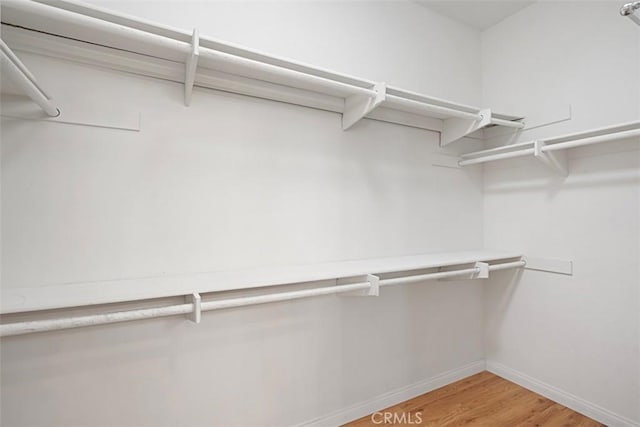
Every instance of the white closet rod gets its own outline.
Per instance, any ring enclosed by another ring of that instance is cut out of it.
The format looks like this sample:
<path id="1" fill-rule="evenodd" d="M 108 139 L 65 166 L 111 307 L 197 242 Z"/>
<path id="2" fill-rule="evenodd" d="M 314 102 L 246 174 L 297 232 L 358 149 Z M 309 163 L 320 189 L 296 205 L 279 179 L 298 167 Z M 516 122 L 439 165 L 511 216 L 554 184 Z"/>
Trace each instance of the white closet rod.
<path id="1" fill-rule="evenodd" d="M 270 76 L 274 82 L 288 86 L 297 87 L 301 87 L 310 86 L 320 93 L 325 89 L 332 89 L 346 92 L 350 94 L 357 94 L 372 98 L 378 96 L 375 90 L 360 87 L 297 71 L 225 53 L 202 47 L 201 46 L 199 51 L 201 60 L 209 60 L 213 62 L 237 69 L 243 69 L 252 74 L 256 74 L 264 79 Z M 151 37 L 161 37 L 147 33 Z M 188 52 L 191 52 L 191 48 L 188 44 L 189 48 Z"/>
<path id="2" fill-rule="evenodd" d="M 520 260 L 522 261 L 516 261 L 512 262 L 495 264 L 488 267 L 489 271 L 497 271 L 510 269 L 517 268 L 524 268 L 527 264 L 528 263 L 524 260 Z"/>
<path id="3" fill-rule="evenodd" d="M 521 129 L 525 127 L 525 123 L 518 121 L 513 121 L 501 119 L 492 118 L 491 120 L 491 124 L 498 125 L 506 127 L 510 127 L 514 128 Z"/>
<path id="4" fill-rule="evenodd" d="M 131 310 L 127 311 L 54 319 L 10 323 L 0 325 L 0 337 L 9 336 L 105 324 L 194 313 L 198 315 L 202 311 L 208 311 L 298 299 L 331 294 L 336 294 L 370 289 L 372 284 L 367 282 L 296 291 L 202 302 L 198 304 L 194 302 L 170 306 Z M 403 284 L 428 280 L 471 275 L 481 272 L 479 267 L 418 275 L 406 277 L 383 279 L 379 281 L 379 286 L 385 286 Z M 493 271 L 525 267 L 526 261 L 516 261 L 507 263 L 496 264 L 488 266 L 489 271 Z"/>
<path id="5" fill-rule="evenodd" d="M 640 129 L 634 129 L 625 131 L 590 137 L 584 138 L 542 146 L 540 151 L 545 152 L 561 150 L 589 145 L 599 143 L 629 138 L 640 136 Z M 485 156 L 464 160 L 458 162 L 459 166 L 466 166 L 498 160 L 530 155 L 535 153 L 535 148 L 528 148 L 515 151 Z M 534 144 L 534 142 L 530 142 L 529 144 Z"/>
<path id="6" fill-rule="evenodd" d="M 431 280 L 475 274 L 481 272 L 478 267 L 466 269 L 433 273 L 395 278 L 383 279 L 379 281 L 379 286 L 384 286 L 397 285 L 417 282 L 425 280 Z"/>
<path id="7" fill-rule="evenodd" d="M 478 113 L 474 113 L 457 110 L 446 107 L 425 103 L 423 102 L 388 94 L 386 97 L 386 101 L 389 106 L 397 106 L 408 111 L 416 111 L 420 112 L 442 114 L 448 116 L 465 119 L 469 119 L 477 121 L 482 120 L 482 116 Z"/>
<path id="8" fill-rule="evenodd" d="M 161 52 L 171 52 L 172 60 L 186 59 L 191 53 L 192 47 L 190 43 L 83 15 L 71 12 L 51 6 L 28 1 L 4 0 L 4 4 L 14 9 L 30 14 L 36 19 L 53 20 L 61 25 L 81 29 L 75 31 L 82 31 L 77 37 L 87 36 L 92 37 L 90 33 L 106 36 L 123 49 L 127 48 L 136 51 L 146 52 L 148 54 L 161 56 Z M 200 61 L 207 60 L 212 63 L 223 72 L 229 72 L 229 69 L 240 70 L 249 76 L 263 80 L 267 80 L 287 86 L 302 87 L 321 93 L 325 90 L 335 90 L 351 94 L 357 94 L 374 98 L 377 94 L 375 90 L 348 84 L 322 77 L 242 57 L 199 46 Z"/>
<path id="9" fill-rule="evenodd" d="M 521 150 L 485 156 L 473 159 L 467 160 L 463 160 L 458 162 L 459 166 L 467 166 L 477 164 L 484 163 L 492 161 L 505 159 L 525 156 L 534 154 L 535 150 L 533 148 Z"/>
<path id="10" fill-rule="evenodd" d="M 45 91 L 37 82 L 34 75 L 28 69 L 2 39 L 0 39 L 0 49 L 9 59 L 15 63 L 15 64 L 25 76 L 49 99 L 52 98 Z"/>
<path id="11" fill-rule="evenodd" d="M 31 72 L 27 68 L 20 60 L 2 40 L 0 40 L 0 51 L 2 55 L 2 62 L 4 70 L 10 74 L 12 81 L 20 87 L 24 93 L 43 109 L 46 114 L 52 117 L 56 117 L 60 115 L 60 111 L 52 101 L 50 96 L 42 89 Z"/>
<path id="12" fill-rule="evenodd" d="M 631 130 L 604 135 L 585 138 L 572 141 L 563 142 L 545 146 L 540 149 L 544 152 L 560 150 L 572 148 L 616 140 L 629 138 L 637 136 L 640 136 L 640 128 Z"/>
<path id="13" fill-rule="evenodd" d="M 636 1 L 634 2 L 628 3 L 622 6 L 620 10 L 620 15 L 629 17 L 632 21 L 639 25 L 640 25 L 640 18 L 634 13 L 638 10 L 640 10 L 640 1 Z"/>

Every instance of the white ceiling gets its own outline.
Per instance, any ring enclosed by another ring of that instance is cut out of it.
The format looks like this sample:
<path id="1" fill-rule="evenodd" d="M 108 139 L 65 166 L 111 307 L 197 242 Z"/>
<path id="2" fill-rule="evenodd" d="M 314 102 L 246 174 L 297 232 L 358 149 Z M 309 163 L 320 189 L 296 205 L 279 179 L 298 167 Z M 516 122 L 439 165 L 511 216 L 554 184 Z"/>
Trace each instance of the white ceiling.
<path id="1" fill-rule="evenodd" d="M 536 0 L 459 0 L 415 0 L 416 2 L 452 19 L 469 25 L 477 29 L 482 30 L 486 29 L 494 25 L 524 8 L 533 3 Z"/>

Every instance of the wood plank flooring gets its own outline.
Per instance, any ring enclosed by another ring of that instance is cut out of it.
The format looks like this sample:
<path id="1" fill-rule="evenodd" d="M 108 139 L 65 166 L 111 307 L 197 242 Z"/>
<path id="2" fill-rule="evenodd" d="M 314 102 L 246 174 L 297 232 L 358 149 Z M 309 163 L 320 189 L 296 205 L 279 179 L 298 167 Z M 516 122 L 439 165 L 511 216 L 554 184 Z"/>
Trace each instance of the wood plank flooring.
<path id="1" fill-rule="evenodd" d="M 526 426 L 555 427 L 565 426 L 578 427 L 591 427 L 604 425 L 507 380 L 485 371 L 365 417 L 347 424 L 350 427 L 375 426 L 418 426 L 441 427 L 466 426 L 499 427 Z"/>

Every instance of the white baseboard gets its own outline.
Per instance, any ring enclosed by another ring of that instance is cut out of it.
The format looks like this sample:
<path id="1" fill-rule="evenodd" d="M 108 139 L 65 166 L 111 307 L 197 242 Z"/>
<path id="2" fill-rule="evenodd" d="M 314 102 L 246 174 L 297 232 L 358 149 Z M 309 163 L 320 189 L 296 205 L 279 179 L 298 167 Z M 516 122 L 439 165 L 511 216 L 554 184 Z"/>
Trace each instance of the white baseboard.
<path id="1" fill-rule="evenodd" d="M 639 423 L 617 414 L 569 393 L 535 379 L 513 369 L 499 363 L 491 361 L 486 361 L 486 369 L 491 372 L 554 401 L 584 415 L 589 417 L 610 427 L 640 427 Z"/>
<path id="2" fill-rule="evenodd" d="M 447 371 L 432 377 L 378 396 L 366 401 L 360 403 L 315 419 L 299 424 L 299 426 L 328 427 L 333 427 L 338 426 L 388 407 L 413 398 L 485 370 L 485 360 L 479 360 L 455 369 Z"/>
<path id="3" fill-rule="evenodd" d="M 573 410 L 611 427 L 640 427 L 640 423 L 619 415 L 590 402 L 496 362 L 479 360 L 455 369 L 444 372 L 440 374 L 405 387 L 400 388 L 365 401 L 312 420 L 299 424 L 298 427 L 335 427 L 418 396 L 480 372 L 486 370 L 550 399 Z"/>

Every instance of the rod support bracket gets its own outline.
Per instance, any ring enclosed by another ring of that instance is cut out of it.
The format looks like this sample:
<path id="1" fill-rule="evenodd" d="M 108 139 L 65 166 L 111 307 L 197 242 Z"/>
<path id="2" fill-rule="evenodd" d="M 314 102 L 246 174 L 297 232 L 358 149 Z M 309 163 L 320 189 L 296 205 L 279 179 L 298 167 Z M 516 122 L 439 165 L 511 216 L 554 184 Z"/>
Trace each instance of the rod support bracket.
<path id="1" fill-rule="evenodd" d="M 475 262 L 474 267 L 478 269 L 477 273 L 473 274 L 472 278 L 475 279 L 484 279 L 489 277 L 489 264 L 484 262 Z"/>
<path id="2" fill-rule="evenodd" d="M 568 168 L 567 155 L 565 151 L 559 152 L 545 152 L 542 148 L 547 144 L 543 141 L 537 139 L 534 143 L 534 157 L 539 160 L 552 170 L 563 176 L 568 176 Z"/>
<path id="3" fill-rule="evenodd" d="M 368 281 L 370 285 L 369 289 L 365 290 L 366 294 L 366 296 L 379 296 L 379 285 L 380 279 L 377 275 L 368 274 L 367 277 L 367 281 Z"/>
<path id="4" fill-rule="evenodd" d="M 199 56 L 199 30 L 195 27 L 192 34 L 191 50 L 186 60 L 185 65 L 184 97 L 185 106 L 189 106 L 191 101 L 197 67 Z"/>
<path id="5" fill-rule="evenodd" d="M 201 297 L 199 293 L 194 293 L 185 297 L 185 302 L 193 304 L 193 311 L 185 316 L 194 323 L 199 324 L 201 321 Z"/>
<path id="6" fill-rule="evenodd" d="M 364 281 L 368 282 L 370 286 L 366 289 L 347 292 L 338 294 L 342 297 L 352 297 L 375 296 L 379 296 L 379 292 L 380 284 L 379 286 L 380 279 L 378 276 L 371 274 L 367 274 L 366 276 L 362 276 L 345 279 L 338 279 L 336 284 L 346 284 L 361 283 Z"/>

